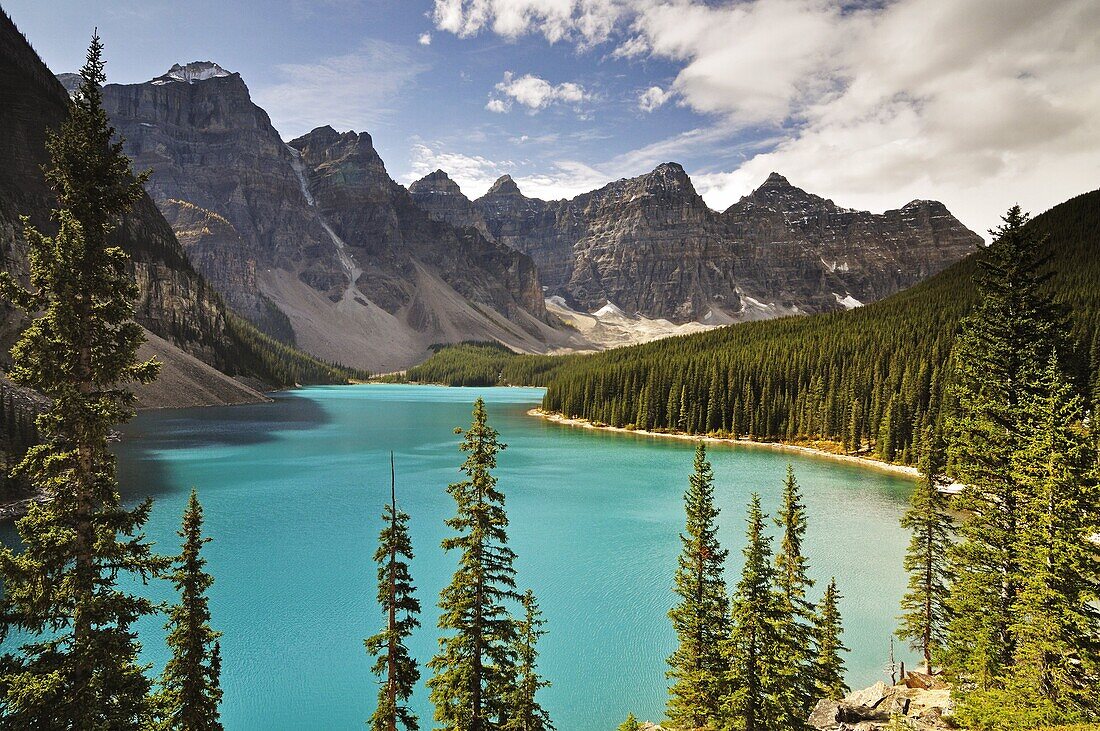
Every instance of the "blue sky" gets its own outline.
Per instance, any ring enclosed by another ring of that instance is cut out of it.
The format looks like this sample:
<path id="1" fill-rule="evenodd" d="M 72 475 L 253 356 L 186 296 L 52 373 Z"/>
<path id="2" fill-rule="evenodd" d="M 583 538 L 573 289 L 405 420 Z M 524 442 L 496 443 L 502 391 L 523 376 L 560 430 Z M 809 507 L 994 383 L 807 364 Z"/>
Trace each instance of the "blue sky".
<path id="1" fill-rule="evenodd" d="M 549 198 L 570 196 L 672 159 L 683 164 L 712 208 L 724 209 L 776 169 L 797 185 L 846 205 L 880 211 L 919 198 L 940 198 L 969 226 L 983 232 L 1014 201 L 1035 212 L 1100 184 L 1100 3 L 1090 0 L 741 0 L 270 0 L 265 2 L 8 0 L 3 5 L 54 71 L 77 69 L 94 25 L 106 42 L 109 81 L 125 83 L 149 80 L 177 62 L 211 60 L 239 73 L 287 140 L 320 125 L 371 132 L 392 176 L 405 183 L 441 166 L 474 198 L 502 173 L 513 174 L 526 194 Z"/>

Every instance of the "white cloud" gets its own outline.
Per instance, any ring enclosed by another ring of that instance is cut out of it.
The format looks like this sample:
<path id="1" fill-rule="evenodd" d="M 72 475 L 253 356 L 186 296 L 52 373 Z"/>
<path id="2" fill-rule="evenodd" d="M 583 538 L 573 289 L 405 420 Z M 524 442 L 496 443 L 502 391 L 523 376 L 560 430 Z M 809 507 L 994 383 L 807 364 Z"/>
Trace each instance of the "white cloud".
<path id="1" fill-rule="evenodd" d="M 1100 175 L 1100 86 L 1095 81 L 1100 62 L 1100 4 L 1093 0 L 911 0 L 856 5 L 835 0 L 749 0 L 721 4 L 698 0 L 435 0 L 436 27 L 464 36 L 488 30 L 512 39 L 529 33 L 586 46 L 612 40 L 612 58 L 629 59 L 649 56 L 679 65 L 674 83 L 664 90 L 711 122 L 712 139 L 778 135 L 770 150 L 756 151 L 739 169 L 696 176 L 710 203 L 720 208 L 777 169 L 807 188 L 845 204 L 883 211 L 917 197 L 941 199 L 967 224 L 980 232 L 996 223 L 999 214 L 1015 201 L 1036 212 L 1097 185 Z"/>
<path id="2" fill-rule="evenodd" d="M 511 39 L 536 31 L 551 42 L 573 40 L 585 46 L 602 42 L 608 38 L 617 22 L 627 10 L 628 3 L 623 0 L 435 0 L 432 16 L 437 28 L 465 37 L 474 36 L 485 29 Z"/>
<path id="3" fill-rule="evenodd" d="M 484 194 L 496 179 L 503 175 L 512 164 L 508 162 L 498 163 L 484 157 L 463 154 L 444 150 L 437 144 L 431 145 L 420 143 L 414 145 L 412 149 L 410 171 L 404 178 L 406 185 L 438 169 L 444 170 L 451 179 L 455 181 L 466 195 L 472 199 Z"/>
<path id="4" fill-rule="evenodd" d="M 423 32 L 418 37 L 418 44 L 425 46 L 429 46 L 432 41 L 432 35 L 428 32 Z"/>
<path id="5" fill-rule="evenodd" d="M 673 91 L 661 89 L 659 86 L 651 86 L 640 94 L 638 98 L 638 105 L 641 110 L 645 112 L 652 112 L 665 104 L 673 95 Z"/>
<path id="6" fill-rule="evenodd" d="M 503 80 L 495 86 L 495 90 L 508 99 L 492 98 L 487 106 L 490 111 L 503 112 L 510 110 L 512 101 L 526 107 L 532 112 L 536 112 L 554 104 L 567 104 L 576 107 L 583 102 L 591 99 L 591 95 L 579 84 L 572 82 L 565 82 L 555 85 L 542 78 L 529 74 L 517 77 L 509 70 L 504 75 Z"/>
<path id="7" fill-rule="evenodd" d="M 365 42 L 356 52 L 321 59 L 313 63 L 281 64 L 276 67 L 276 80 L 266 85 L 257 83 L 252 86 L 254 100 L 269 113 L 275 126 L 287 140 L 326 124 L 341 129 L 365 130 L 376 126 L 392 112 L 392 100 L 400 97 L 399 92 L 414 81 L 415 77 L 429 68 L 425 65 L 415 62 L 405 47 L 381 41 Z"/>

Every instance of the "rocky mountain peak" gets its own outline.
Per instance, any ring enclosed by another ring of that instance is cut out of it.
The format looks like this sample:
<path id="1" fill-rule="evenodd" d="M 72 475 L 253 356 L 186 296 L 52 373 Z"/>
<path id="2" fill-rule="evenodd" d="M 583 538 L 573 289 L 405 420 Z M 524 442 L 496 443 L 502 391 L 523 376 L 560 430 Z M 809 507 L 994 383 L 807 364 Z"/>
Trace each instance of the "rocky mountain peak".
<path id="1" fill-rule="evenodd" d="M 648 192 L 682 192 L 694 197 L 695 191 L 689 176 L 679 163 L 667 162 L 659 165 L 651 172 L 640 178 Z"/>
<path id="2" fill-rule="evenodd" d="M 838 210 L 833 202 L 807 192 L 793 185 L 783 176 L 773 171 L 759 187 L 729 208 L 726 213 L 736 212 L 757 206 L 762 206 L 776 211 L 799 216 L 805 216 L 815 211 Z"/>
<path id="3" fill-rule="evenodd" d="M 409 190 L 414 196 L 418 194 L 429 193 L 444 195 L 463 195 L 459 185 L 449 177 L 445 171 L 438 169 L 409 185 Z"/>
<path id="4" fill-rule="evenodd" d="M 179 82 L 191 84 L 213 78 L 219 78 L 233 76 L 233 72 L 228 71 L 213 61 L 195 61 L 182 65 L 177 63 L 172 66 L 167 73 L 153 79 L 152 84 L 161 85 Z"/>
<path id="5" fill-rule="evenodd" d="M 69 94 L 71 96 L 76 93 L 82 81 L 82 77 L 76 73 L 67 72 L 56 74 L 56 77 L 61 83 Z"/>
<path id="6" fill-rule="evenodd" d="M 506 174 L 496 180 L 485 195 L 485 197 L 496 196 L 522 196 L 520 189 L 510 175 Z"/>
<path id="7" fill-rule="evenodd" d="M 324 161 L 342 160 L 346 163 L 355 165 L 361 170 L 369 170 L 373 173 L 388 178 L 383 162 L 373 146 L 373 141 L 369 133 L 350 131 L 340 133 L 327 124 L 287 143 L 291 147 L 297 149 L 305 159 L 312 160 L 314 165 Z"/>

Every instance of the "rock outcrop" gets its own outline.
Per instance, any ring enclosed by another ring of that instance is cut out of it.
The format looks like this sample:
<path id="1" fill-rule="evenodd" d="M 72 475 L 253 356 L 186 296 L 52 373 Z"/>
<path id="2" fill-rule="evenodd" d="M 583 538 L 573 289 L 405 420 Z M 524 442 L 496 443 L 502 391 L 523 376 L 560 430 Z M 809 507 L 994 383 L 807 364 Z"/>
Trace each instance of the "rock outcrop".
<path id="1" fill-rule="evenodd" d="M 233 307 L 272 336 L 294 343 L 317 356 L 374 371 L 401 369 L 424 358 L 433 344 L 466 340 L 497 340 L 519 350 L 542 351 L 569 338 L 555 330 L 546 311 L 535 268 L 527 255 L 492 241 L 469 215 L 447 204 L 448 180 L 436 178 L 424 193 L 439 203 L 431 214 L 417 206 L 409 192 L 391 179 L 368 133 L 341 133 L 325 126 L 285 145 L 264 111 L 253 103 L 242 77 L 207 61 L 175 66 L 149 83 L 105 86 L 105 105 L 137 167 L 153 169 L 147 187 L 199 268 Z"/>
<path id="2" fill-rule="evenodd" d="M 868 688 L 853 692 L 842 700 L 824 699 L 819 701 L 807 721 L 807 725 L 816 731 L 886 731 L 895 719 L 901 720 L 907 728 L 917 731 L 938 731 L 950 727 L 945 719 L 953 709 L 949 690 L 941 684 L 939 688 L 909 687 L 903 684 L 892 687 L 880 682 Z"/>
<path id="3" fill-rule="evenodd" d="M 642 177 L 620 180 L 570 200 L 546 201 L 525 197 L 510 176 L 503 176 L 474 204 L 495 240 L 529 254 L 539 268 L 548 295 L 561 297 L 572 308 L 591 312 L 609 302 L 628 313 L 681 322 L 697 321 L 714 324 L 854 307 L 887 296 L 941 270 L 971 252 L 981 241 L 936 201 L 920 201 L 880 214 L 849 210 L 791 185 L 784 177 L 773 173 L 762 186 L 722 213 L 709 209 L 680 165 L 666 162 Z M 450 211 L 467 210 L 464 202 L 451 193 Z"/>

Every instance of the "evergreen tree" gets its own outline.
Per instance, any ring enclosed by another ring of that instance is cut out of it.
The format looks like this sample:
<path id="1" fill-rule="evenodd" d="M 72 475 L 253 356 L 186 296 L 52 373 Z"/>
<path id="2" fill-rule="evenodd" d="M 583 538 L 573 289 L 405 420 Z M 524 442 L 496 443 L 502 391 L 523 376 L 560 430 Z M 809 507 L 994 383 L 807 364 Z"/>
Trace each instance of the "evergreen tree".
<path id="1" fill-rule="evenodd" d="M 950 616 L 948 607 L 950 576 L 948 557 L 951 544 L 951 526 L 946 497 L 939 491 L 943 478 L 945 456 L 941 437 L 929 427 L 926 441 L 928 445 L 920 469 L 922 477 L 912 492 L 909 508 L 901 520 L 901 526 L 912 534 L 902 566 L 909 576 L 907 590 L 901 601 L 900 625 L 896 632 L 899 639 L 908 640 L 910 649 L 922 653 L 928 674 L 933 674 L 933 660 L 944 645 L 948 621 Z"/>
<path id="2" fill-rule="evenodd" d="M 842 653 L 849 650 L 842 644 L 841 637 L 843 631 L 841 617 L 838 604 L 842 597 L 839 592 L 834 577 L 827 586 L 816 615 L 815 628 L 815 636 L 817 651 L 813 674 L 817 696 L 835 699 L 840 699 L 850 691 L 844 681 L 845 667 Z"/>
<path id="3" fill-rule="evenodd" d="M 507 545 L 507 518 L 504 505 L 505 497 L 491 471 L 496 467 L 498 452 L 505 448 L 496 431 L 488 424 L 484 401 L 479 398 L 475 403 L 471 427 L 465 431 L 460 449 L 468 454 L 462 468 L 468 479 L 447 486 L 456 503 L 457 514 L 445 523 L 459 534 L 443 539 L 443 549 L 460 551 L 459 564 L 450 584 L 442 590 L 439 605 L 442 611 L 438 626 L 448 634 L 440 639 L 440 651 L 429 664 L 434 674 L 428 683 L 437 721 L 448 731 L 496 731 L 507 716 L 507 696 L 514 683 L 515 624 L 507 612 L 505 601 L 518 599 L 515 590 L 514 553 Z"/>
<path id="4" fill-rule="evenodd" d="M 776 578 L 781 604 L 782 616 L 778 628 L 782 678 L 780 700 L 783 710 L 780 722 L 797 728 L 809 714 L 816 699 L 815 687 L 812 669 L 814 653 L 814 608 L 807 595 L 814 582 L 808 577 L 808 562 L 801 549 L 807 527 L 807 520 L 800 490 L 794 474 L 792 465 L 788 464 L 781 505 L 776 521 L 782 532 L 780 548 L 776 556 Z"/>
<path id="5" fill-rule="evenodd" d="M 1036 416 L 1026 436 L 1026 448 L 1017 456 L 1016 471 L 1032 498 L 1028 502 L 1020 552 L 1023 578 L 1013 630 L 1017 640 L 1013 667 L 1008 683 L 1016 703 L 1056 711 L 1062 721 L 1100 721 L 1100 610 L 1095 603 L 1100 594 L 1100 558 L 1092 538 L 1100 524 L 1100 493 L 1095 476 L 1096 456 L 1093 440 L 1085 429 L 1085 404 L 1066 382 L 1053 355 L 1042 378 L 1041 394 L 1030 402 L 1029 410 Z"/>
<path id="6" fill-rule="evenodd" d="M 396 731 L 399 724 L 407 731 L 416 731 L 419 727 L 417 716 L 406 705 L 420 676 L 416 661 L 410 654 L 405 642 L 419 623 L 420 601 L 416 598 L 408 563 L 414 556 L 408 529 L 409 515 L 397 509 L 393 457 L 391 452 L 391 501 L 385 506 L 382 517 L 383 524 L 374 558 L 377 565 L 377 599 L 387 619 L 384 630 L 364 640 L 367 651 L 377 659 L 371 671 L 382 679 L 376 709 L 369 722 L 372 731 Z"/>
<path id="7" fill-rule="evenodd" d="M 726 698 L 723 711 L 726 724 L 744 731 L 791 731 L 780 720 L 783 710 L 779 702 L 784 675 L 779 640 L 779 625 L 783 619 L 781 599 L 774 587 L 776 581 L 770 538 L 765 532 L 766 518 L 761 509 L 759 494 L 754 493 L 750 501 L 748 517 L 747 544 L 743 551 L 745 561 L 740 580 L 734 592 L 731 610 L 732 627 L 730 637 L 723 645 L 730 667 L 729 682 L 730 690 Z"/>
<path id="8" fill-rule="evenodd" d="M 214 580 L 204 569 L 207 561 L 201 555 L 201 547 L 212 539 L 202 535 L 203 511 L 193 488 L 184 514 L 182 528 L 177 535 L 184 539 L 182 550 L 170 578 L 180 595 L 180 602 L 169 610 L 167 645 L 172 653 L 162 676 L 162 690 L 158 699 L 160 726 L 165 731 L 221 731 L 219 707 L 221 699 L 219 633 L 212 630 L 209 623 L 211 617 L 206 593 Z"/>
<path id="9" fill-rule="evenodd" d="M 684 499 L 686 514 L 686 528 L 681 537 L 682 548 L 674 581 L 674 591 L 679 598 L 678 604 L 668 613 L 680 644 L 668 660 L 670 667 L 667 676 L 674 681 L 670 689 L 666 714 L 671 722 L 681 727 L 695 729 L 712 725 L 717 717 L 729 667 L 719 647 L 730 631 L 729 603 L 723 572 L 728 551 L 722 549 L 717 537 L 719 509 L 714 504 L 713 474 L 703 443 L 698 443 L 695 455 L 694 467 Z"/>
<path id="10" fill-rule="evenodd" d="M 542 708 L 536 697 L 539 690 L 550 686 L 549 682 L 541 678 L 537 672 L 537 644 L 540 637 L 546 634 L 545 623 L 533 592 L 529 588 L 520 601 L 525 615 L 516 624 L 515 651 L 516 662 L 514 687 L 508 702 L 508 716 L 503 728 L 507 731 L 553 731 L 554 727 L 547 712 Z"/>
<path id="11" fill-rule="evenodd" d="M 67 120 L 47 141 L 51 163 L 45 174 L 58 197 L 56 236 L 45 236 L 26 223 L 31 289 L 26 291 L 5 274 L 3 290 L 7 299 L 34 318 L 12 351 L 11 379 L 50 398 L 50 406 L 36 418 L 42 442 L 29 450 L 17 470 L 46 498 L 17 523 L 23 551 L 0 550 L 0 575 L 5 591 L 0 610 L 7 630 L 16 629 L 31 637 L 24 645 L 0 658 L 0 727 L 23 729 L 147 729 L 151 721 L 150 682 L 138 660 L 139 643 L 132 628 L 135 621 L 156 611 L 150 600 L 118 589 L 115 578 L 121 573 L 147 579 L 164 571 L 170 562 L 153 554 L 141 531 L 152 506 L 147 500 L 131 511 L 122 507 L 108 439 L 114 426 L 132 417 L 134 400 L 127 385 L 153 381 L 158 368 L 156 362 L 137 363 L 136 350 L 143 337 L 141 328 L 132 320 L 137 289 L 125 254 L 109 240 L 121 217 L 142 195 L 142 176 L 134 177 L 102 107 L 100 85 L 104 80 L 101 40 L 94 35 Z"/>
<path id="12" fill-rule="evenodd" d="M 1027 217 L 1017 206 L 1010 209 L 989 248 L 982 255 L 977 283 L 981 298 L 974 312 L 964 320 L 955 350 L 955 390 L 959 413 L 953 424 L 952 458 L 959 480 L 967 485 L 957 504 L 970 515 L 960 528 L 961 540 L 952 551 L 955 579 L 951 595 L 953 615 L 948 634 L 947 659 L 953 674 L 984 690 L 998 685 L 1015 652 L 1016 603 L 1022 583 L 1020 541 L 1027 495 L 1012 469 L 1013 455 L 1022 448 L 1022 429 L 1028 418 L 1024 406 L 1038 381 L 1037 374 L 1064 338 L 1065 326 L 1062 316 L 1043 289 L 1047 258 L 1040 253 L 1042 241 L 1027 224 Z"/>
<path id="13" fill-rule="evenodd" d="M 637 720 L 633 713 L 628 713 L 626 720 L 618 727 L 618 731 L 640 731 L 641 725 Z"/>

